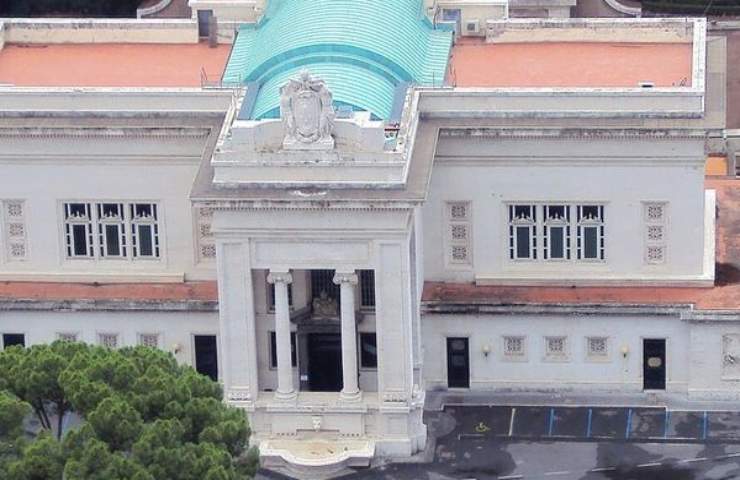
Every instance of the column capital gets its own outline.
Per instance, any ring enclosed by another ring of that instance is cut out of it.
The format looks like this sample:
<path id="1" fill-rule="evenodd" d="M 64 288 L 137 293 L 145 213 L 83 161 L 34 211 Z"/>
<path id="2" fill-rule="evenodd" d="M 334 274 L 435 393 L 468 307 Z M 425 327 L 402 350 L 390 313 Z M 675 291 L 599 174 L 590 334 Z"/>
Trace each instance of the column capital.
<path id="1" fill-rule="evenodd" d="M 358 275 L 354 271 L 350 271 L 346 272 L 336 271 L 336 272 L 333 278 L 333 282 L 339 285 L 345 283 L 352 285 L 358 284 Z"/>
<path id="2" fill-rule="evenodd" d="M 278 283 L 291 284 L 293 280 L 292 275 L 289 271 L 275 271 L 271 270 L 268 275 L 267 278 L 268 283 L 273 284 Z"/>

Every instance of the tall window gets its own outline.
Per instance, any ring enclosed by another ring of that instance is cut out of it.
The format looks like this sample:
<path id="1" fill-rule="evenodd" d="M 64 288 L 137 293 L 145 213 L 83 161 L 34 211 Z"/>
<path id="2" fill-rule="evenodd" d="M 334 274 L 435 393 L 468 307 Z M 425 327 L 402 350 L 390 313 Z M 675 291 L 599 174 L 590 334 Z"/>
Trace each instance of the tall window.
<path id="1" fill-rule="evenodd" d="M 577 240 L 578 260 L 601 260 L 605 259 L 604 250 L 604 207 L 600 205 L 577 205 L 577 212 L 578 228 Z"/>
<path id="2" fill-rule="evenodd" d="M 65 206 L 65 234 L 66 240 L 67 256 L 73 258 L 91 258 L 94 256 L 93 245 L 92 222 L 92 215 L 90 203 L 67 203 Z"/>
<path id="3" fill-rule="evenodd" d="M 100 257 L 121 258 L 126 257 L 126 232 L 124 218 L 124 208 L 122 203 L 103 203 L 97 204 L 98 224 L 98 229 L 100 252 Z"/>
<path id="4" fill-rule="evenodd" d="M 159 233 L 157 219 L 157 205 L 148 203 L 137 203 L 130 205 L 131 212 L 132 234 L 134 257 L 138 257 L 155 258 L 159 257 Z"/>
<path id="5" fill-rule="evenodd" d="M 69 202 L 64 204 L 64 229 L 66 252 L 67 258 L 98 258 L 102 259 L 147 258 L 159 258 L 160 254 L 158 213 L 156 203 L 124 203 L 116 202 L 86 203 Z"/>
<path id="6" fill-rule="evenodd" d="M 375 279 L 374 270 L 359 270 L 359 279 L 361 294 L 361 307 L 364 308 L 371 309 L 375 307 Z"/>
<path id="7" fill-rule="evenodd" d="M 570 208 L 565 205 L 544 205 L 544 237 L 543 241 L 544 253 L 545 260 L 567 260 L 571 258 L 570 247 Z"/>
<path id="8" fill-rule="evenodd" d="M 537 208 L 533 205 L 509 205 L 509 242 L 510 258 L 518 260 L 527 259 L 537 259 Z"/>
<path id="9" fill-rule="evenodd" d="M 360 336 L 360 360 L 362 368 L 377 368 L 377 342 L 376 333 L 366 333 L 364 332 L 359 334 Z"/>

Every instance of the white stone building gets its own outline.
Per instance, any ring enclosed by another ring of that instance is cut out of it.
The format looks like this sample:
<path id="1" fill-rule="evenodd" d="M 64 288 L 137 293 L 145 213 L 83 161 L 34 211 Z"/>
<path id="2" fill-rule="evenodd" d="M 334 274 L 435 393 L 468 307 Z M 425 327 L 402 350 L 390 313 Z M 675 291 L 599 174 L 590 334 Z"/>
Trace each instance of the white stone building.
<path id="1" fill-rule="evenodd" d="M 427 391 L 673 392 L 690 398 L 737 399 L 740 395 L 737 250 L 732 237 L 739 219 L 735 179 L 706 178 L 707 155 L 722 151 L 725 105 L 725 39 L 708 37 L 704 20 L 513 20 L 490 18 L 482 24 L 482 37 L 455 40 L 449 25 L 436 25 L 416 1 L 278 2 L 260 7 L 261 21 L 240 26 L 233 45 L 198 45 L 197 21 L 104 21 L 85 24 L 95 35 L 79 36 L 67 23 L 7 21 L 0 58 L 0 249 L 0 346 L 73 339 L 115 347 L 138 344 L 159 346 L 223 382 L 227 401 L 245 409 L 267 464 L 358 465 L 375 456 L 407 457 L 423 449 L 427 438 L 422 413 Z M 340 453 L 311 457 L 301 445 L 308 439 L 335 446 Z"/>

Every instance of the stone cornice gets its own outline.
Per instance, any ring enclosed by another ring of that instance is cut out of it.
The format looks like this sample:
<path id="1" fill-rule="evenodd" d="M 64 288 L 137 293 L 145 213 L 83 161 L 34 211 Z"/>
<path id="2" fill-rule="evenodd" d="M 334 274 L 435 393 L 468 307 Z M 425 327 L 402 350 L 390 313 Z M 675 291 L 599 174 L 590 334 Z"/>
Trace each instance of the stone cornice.
<path id="1" fill-rule="evenodd" d="M 680 316 L 692 310 L 693 306 L 688 304 L 662 305 L 638 304 L 571 304 L 567 303 L 549 304 L 506 304 L 463 302 L 447 302 L 427 301 L 422 303 L 422 314 L 478 314 L 501 315 L 523 315 L 540 314 L 544 315 L 559 314 L 598 315 L 643 315 Z"/>
<path id="2" fill-rule="evenodd" d="M 232 200 L 214 199 L 191 199 L 193 206 L 201 208 L 209 208 L 215 210 L 280 210 L 284 211 L 305 210 L 347 210 L 366 211 L 370 210 L 379 211 L 406 211 L 416 208 L 422 202 L 398 202 L 400 201 L 380 202 L 376 200 L 337 201 L 333 200 L 329 201 L 309 200 L 283 201 L 255 200 L 242 200 L 238 199 Z"/>
<path id="3" fill-rule="evenodd" d="M 0 128 L 0 137 L 35 138 L 130 138 L 155 138 L 159 141 L 169 139 L 176 140 L 182 138 L 206 138 L 211 131 L 207 128 L 134 128 L 99 128 L 93 127 L 71 128 L 39 128 L 29 127 L 27 128 Z"/>
<path id="4" fill-rule="evenodd" d="M 177 312 L 218 312 L 218 302 L 201 300 L 127 300 L 123 299 L 117 300 L 47 300 L 25 299 L 0 299 L 0 311 L 44 311 L 67 312 L 102 311 L 116 312 L 125 311 Z"/>
<path id="5" fill-rule="evenodd" d="M 545 138 L 555 140 L 559 139 L 566 140 L 590 140 L 596 138 L 648 138 L 654 140 L 688 138 L 705 138 L 710 131 L 703 129 L 617 128 L 613 129 L 609 128 L 498 128 L 494 127 L 472 128 L 440 128 L 440 137 L 454 138 L 467 137 L 515 139 Z"/>

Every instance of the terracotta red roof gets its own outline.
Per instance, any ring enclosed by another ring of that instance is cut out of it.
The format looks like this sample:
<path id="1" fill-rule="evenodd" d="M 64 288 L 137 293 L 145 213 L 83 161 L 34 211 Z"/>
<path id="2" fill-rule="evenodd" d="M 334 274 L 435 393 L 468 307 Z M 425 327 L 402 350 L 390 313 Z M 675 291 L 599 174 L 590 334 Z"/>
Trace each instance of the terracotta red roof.
<path id="1" fill-rule="evenodd" d="M 459 87 L 637 87 L 639 82 L 648 81 L 658 86 L 678 85 L 683 81 L 690 87 L 692 78 L 692 45 L 688 43 L 535 42 L 531 43 L 486 43 L 481 39 L 463 39 L 454 46 L 450 62 L 450 83 Z"/>
<path id="2" fill-rule="evenodd" d="M 423 301 L 433 303 L 465 304 L 482 303 L 505 305 L 528 304 L 547 305 L 570 304 L 659 305 L 691 304 L 702 310 L 740 310 L 740 181 L 733 179 L 707 179 L 707 188 L 716 189 L 719 214 L 716 239 L 717 243 L 716 278 L 715 286 L 707 288 L 659 287 L 534 287 L 482 286 L 466 283 L 425 282 Z"/>
<path id="3" fill-rule="evenodd" d="M 155 301 L 197 301 L 210 302 L 218 300 L 217 285 L 215 281 L 205 281 L 201 282 L 169 283 L 130 283 L 108 284 L 43 282 L 0 282 L 0 300 L 30 300 L 53 301 L 97 300 L 117 300 L 150 302 Z"/>

